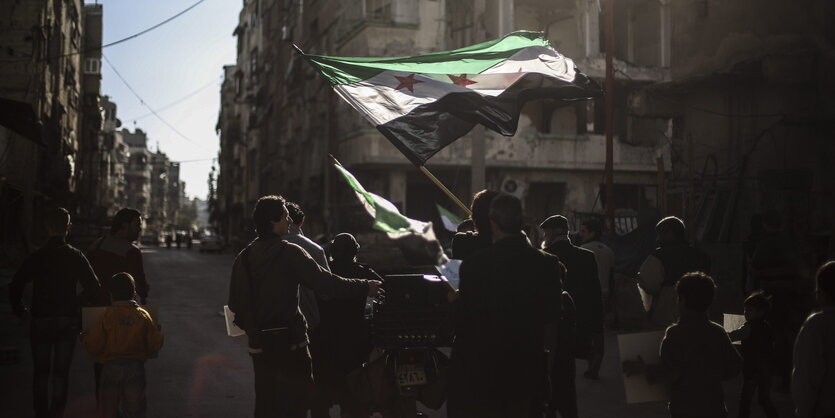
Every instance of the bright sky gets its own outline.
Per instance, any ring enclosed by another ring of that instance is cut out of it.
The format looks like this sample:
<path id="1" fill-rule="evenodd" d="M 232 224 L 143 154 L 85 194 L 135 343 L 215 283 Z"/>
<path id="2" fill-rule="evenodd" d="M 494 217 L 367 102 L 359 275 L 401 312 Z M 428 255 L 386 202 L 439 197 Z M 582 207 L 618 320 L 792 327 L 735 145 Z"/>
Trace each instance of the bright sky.
<path id="1" fill-rule="evenodd" d="M 181 161 L 181 179 L 186 182 L 187 196 L 205 199 L 208 193 L 208 174 L 219 149 L 218 137 L 215 131 L 219 108 L 219 91 L 223 64 L 235 64 L 236 44 L 233 34 L 242 4 L 241 0 L 206 0 L 187 13 L 144 35 L 103 50 L 104 54 L 142 99 L 164 119 L 189 140 L 183 138 L 150 113 L 116 75 L 111 67 L 103 60 L 102 65 L 102 94 L 109 96 L 118 106 L 118 116 L 124 127 L 134 130 L 134 125 L 148 133 L 150 150 L 155 151 L 157 146 L 174 161 Z M 199 0 L 98 0 L 104 7 L 104 44 L 133 35 L 165 20 L 194 4 Z M 191 96 L 172 106 L 168 105 L 190 95 Z M 92 0 L 85 0 L 85 3 L 97 3 Z"/>

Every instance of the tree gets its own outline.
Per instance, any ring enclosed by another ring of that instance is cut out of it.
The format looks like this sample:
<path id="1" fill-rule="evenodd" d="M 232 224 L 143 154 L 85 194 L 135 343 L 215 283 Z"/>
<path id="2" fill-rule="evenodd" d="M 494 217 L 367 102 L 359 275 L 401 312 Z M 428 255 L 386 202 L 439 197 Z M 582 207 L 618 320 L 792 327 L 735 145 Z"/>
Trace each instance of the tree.
<path id="1" fill-rule="evenodd" d="M 187 203 L 186 205 L 181 208 L 177 216 L 175 224 L 178 229 L 186 229 L 191 230 L 196 225 L 198 216 L 198 210 L 196 200 L 196 198 Z"/>
<path id="2" fill-rule="evenodd" d="M 215 226 L 219 217 L 217 203 L 216 186 L 217 182 L 216 175 L 216 167 L 213 163 L 208 178 L 208 186 L 207 207 L 209 215 L 209 225 Z"/>

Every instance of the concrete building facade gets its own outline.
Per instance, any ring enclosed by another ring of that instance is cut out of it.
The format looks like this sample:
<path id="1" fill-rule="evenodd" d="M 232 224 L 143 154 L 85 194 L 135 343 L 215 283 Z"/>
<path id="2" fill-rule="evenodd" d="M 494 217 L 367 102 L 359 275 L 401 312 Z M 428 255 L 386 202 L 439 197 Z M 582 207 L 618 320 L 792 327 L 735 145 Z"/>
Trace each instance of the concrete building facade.
<path id="1" fill-rule="evenodd" d="M 507 139 L 487 130 L 484 145 L 486 187 L 515 194 L 523 200 L 529 226 L 554 213 L 564 213 L 574 222 L 603 213 L 608 204 L 614 207 L 617 219 L 615 233 L 626 234 L 642 221 L 673 214 L 685 218 L 693 239 L 723 259 L 720 276 L 740 276 L 741 242 L 752 232 L 751 219 L 771 209 L 782 213 L 788 239 L 797 244 L 811 267 L 833 251 L 835 217 L 831 163 L 833 106 L 833 21 L 835 4 L 815 0 L 802 7 L 784 2 L 747 0 L 742 2 L 625 0 L 614 5 L 614 202 L 607 202 L 604 184 L 605 117 L 603 97 L 571 105 L 546 99 L 528 103 L 522 111 L 516 136 Z M 474 0 L 438 1 L 422 0 L 276 1 L 245 2 L 244 9 L 258 8 L 259 24 L 252 25 L 252 13 L 244 13 L 237 31 L 239 50 L 248 51 L 247 39 L 261 39 L 258 67 L 239 58 L 236 66 L 227 66 L 218 128 L 221 136 L 220 169 L 218 219 L 226 225 L 228 237 L 250 233 L 246 221 L 256 196 L 276 192 L 303 203 L 310 215 L 312 235 L 361 230 L 368 225 L 347 188 L 335 180 L 326 160 L 330 152 L 355 174 L 367 188 L 392 200 L 410 217 L 439 222 L 434 203 L 458 209 L 361 116 L 331 92 L 326 82 L 293 51 L 293 43 L 309 53 L 342 56 L 386 56 L 413 55 L 461 47 L 523 29 L 542 31 L 558 51 L 574 60 L 579 69 L 602 84 L 605 74 L 604 15 L 598 0 Z M 463 137 L 430 159 L 426 166 L 458 196 L 469 204 L 473 134 Z M 259 136 L 246 136 L 255 128 Z"/>
<path id="2" fill-rule="evenodd" d="M 130 153 L 128 145 L 124 141 L 122 133 L 118 128 L 122 127 L 117 115 L 118 106 L 105 95 L 100 98 L 104 116 L 102 135 L 102 148 L 101 152 L 102 176 L 99 180 L 99 191 L 101 195 L 100 205 L 105 208 L 107 216 L 113 216 L 118 210 L 127 205 L 126 182 L 126 167 L 129 162 Z"/>
<path id="3" fill-rule="evenodd" d="M 25 1 L 2 0 L 0 4 L 0 64 L 0 169 L 0 265 L 14 264 L 39 244 L 43 234 L 33 221 L 33 215 L 48 205 L 61 204 L 72 210 L 76 207 L 77 172 L 82 104 L 80 99 L 82 63 L 80 53 L 83 41 L 82 0 L 38 1 Z"/>
<path id="4" fill-rule="evenodd" d="M 80 115 L 79 124 L 80 128 L 78 168 L 79 188 L 78 186 L 79 214 L 78 222 L 93 223 L 107 215 L 107 207 L 102 205 L 107 183 L 107 167 L 105 160 L 104 137 L 102 133 L 104 118 L 101 102 L 101 66 L 103 31 L 103 7 L 99 4 L 88 4 L 83 7 L 83 16 L 85 29 L 82 45 L 82 82 L 81 103 L 83 111 Z"/>
<path id="5" fill-rule="evenodd" d="M 430 181 L 414 168 L 381 134 L 332 92 L 326 82 L 292 50 L 293 43 L 309 53 L 344 56 L 385 56 L 414 55 L 456 48 L 499 37 L 517 29 L 542 30 L 558 50 L 576 61 L 579 68 L 599 81 L 603 76 L 603 56 L 600 44 L 600 12 L 596 2 L 510 1 L 351 0 L 306 2 L 260 1 L 260 26 L 253 27 L 249 18 L 238 26 L 239 55 L 251 30 L 261 31 L 261 68 L 239 59 L 236 67 L 228 67 L 220 117 L 221 159 L 218 192 L 219 199 L 245 198 L 241 203 L 251 205 L 259 194 L 281 192 L 290 199 L 302 202 L 311 216 L 310 230 L 323 234 L 358 228 L 353 198 L 343 185 L 334 181 L 326 156 L 331 153 L 356 174 L 368 189 L 377 191 L 399 206 L 409 216 L 440 224 L 434 203 L 458 210 Z M 605 203 L 599 199 L 605 159 L 602 99 L 571 105 L 545 100 L 529 103 L 522 112 L 516 136 L 510 139 L 488 131 L 486 135 L 486 187 L 515 194 L 524 200 L 530 225 L 553 213 L 602 213 Z M 665 161 L 664 172 L 670 171 L 669 141 L 664 140 L 670 121 L 660 121 L 647 127 L 621 113 L 615 142 L 616 208 L 633 214 L 656 207 L 658 159 Z M 460 198 L 469 204 L 472 146 L 469 134 L 442 151 L 428 162 L 426 166 Z M 660 56 L 669 57 L 669 31 L 658 29 L 623 47 L 618 85 L 629 87 L 617 97 L 623 103 L 631 86 L 669 80 L 669 65 L 660 59 L 640 61 L 646 65 L 625 64 L 629 48 L 653 38 Z M 233 165 L 234 141 L 229 138 L 252 129 L 252 121 L 260 132 L 259 160 L 240 158 Z M 656 29 L 668 25 L 669 16 L 659 12 L 646 11 L 654 16 Z M 250 193 L 235 193 L 233 184 L 243 181 Z M 239 85 L 248 93 L 240 96 Z M 230 69 L 237 77 L 230 80 Z"/>
<path id="6" fill-rule="evenodd" d="M 174 220 L 168 218 L 170 201 L 169 176 L 170 162 L 167 156 L 158 149 L 155 152 L 151 153 L 150 158 L 151 171 L 150 184 L 150 205 L 148 210 L 145 214 L 147 227 L 154 231 L 161 231 L 167 224 Z"/>
<path id="7" fill-rule="evenodd" d="M 120 131 L 123 140 L 128 147 L 129 157 L 125 170 L 125 191 L 127 199 L 127 206 L 138 210 L 147 216 L 151 203 L 151 181 L 153 165 L 151 159 L 151 154 L 147 147 L 147 143 L 148 139 L 146 133 L 139 128 L 135 128 L 134 133 L 125 128 Z"/>

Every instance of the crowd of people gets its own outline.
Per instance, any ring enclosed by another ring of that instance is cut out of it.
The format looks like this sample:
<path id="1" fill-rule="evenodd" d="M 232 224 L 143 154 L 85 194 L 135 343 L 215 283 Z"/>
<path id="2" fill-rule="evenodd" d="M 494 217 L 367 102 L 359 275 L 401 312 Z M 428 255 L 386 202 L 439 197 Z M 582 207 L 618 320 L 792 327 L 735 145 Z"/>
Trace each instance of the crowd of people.
<path id="1" fill-rule="evenodd" d="M 584 360 L 583 378 L 599 380 L 604 352 L 604 324 L 616 301 L 615 254 L 603 241 L 603 224 L 594 218 L 583 221 L 579 229 L 580 246 L 572 242 L 570 221 L 559 213 L 540 221 L 544 242 L 536 246 L 524 229 L 522 202 L 517 197 L 486 190 L 473 196 L 472 214 L 452 240 L 451 258 L 461 259 L 459 288 L 448 295 L 455 329 L 447 383 L 447 413 L 450 418 L 549 417 L 575 418 L 582 415 L 577 403 L 575 359 Z M 747 253 L 745 324 L 730 333 L 709 319 L 717 291 L 708 255 L 688 243 L 685 225 L 679 218 L 667 217 L 656 223 L 658 248 L 646 257 L 635 280 L 643 301 L 648 329 L 665 330 L 658 364 L 625 358 L 621 366 L 626 375 L 644 375 L 649 383 L 669 385 L 671 417 L 727 417 L 722 381 L 742 374 L 743 384 L 739 399 L 739 418 L 748 418 L 754 396 L 768 418 L 780 416 L 771 399 L 772 382 L 784 382 L 790 389 L 798 418 L 835 417 L 835 261 L 823 264 L 814 275 L 815 312 L 801 323 L 812 303 L 804 304 L 798 271 L 780 260 L 781 247 L 766 232 Z M 373 347 L 365 315 L 367 299 L 381 295 L 383 280 L 371 267 L 356 261 L 360 246 L 351 233 L 336 234 L 326 250 L 303 234 L 305 215 L 300 205 L 271 194 L 258 200 L 252 215 L 257 237 L 238 254 L 233 265 L 227 302 L 237 325 L 246 332 L 254 373 L 255 417 L 328 417 L 331 405 L 339 405 L 344 416 L 365 417 L 372 411 L 352 393 L 348 376 L 367 361 Z M 79 333 L 85 349 L 96 359 L 93 373 L 100 416 L 144 416 L 146 410 L 144 361 L 156 356 L 165 340 L 159 326 L 145 308 L 150 288 L 145 277 L 140 249 L 134 245 L 141 230 L 141 213 L 125 208 L 114 217 L 110 234 L 97 240 L 84 253 L 65 242 L 72 225 L 68 211 L 59 208 L 42 218 L 50 237 L 46 244 L 27 258 L 10 284 L 10 300 L 17 316 L 31 315 L 34 407 L 37 417 L 60 417 L 66 404 L 69 366 Z M 102 306 L 104 311 L 89 329 L 79 330 L 79 306 Z M 23 304 L 23 288 L 32 282 L 33 290 L 29 310 Z M 768 232 L 774 232 L 774 219 L 767 219 Z"/>

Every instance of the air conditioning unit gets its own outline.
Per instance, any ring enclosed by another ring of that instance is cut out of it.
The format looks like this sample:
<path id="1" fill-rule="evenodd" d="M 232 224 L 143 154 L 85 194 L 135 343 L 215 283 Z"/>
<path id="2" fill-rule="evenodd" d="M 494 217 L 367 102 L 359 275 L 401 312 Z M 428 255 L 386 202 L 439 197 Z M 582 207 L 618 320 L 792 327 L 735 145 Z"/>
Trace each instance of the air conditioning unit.
<path id="1" fill-rule="evenodd" d="M 502 182 L 500 189 L 500 191 L 514 196 L 520 199 L 523 199 L 526 193 L 527 189 L 527 185 L 524 181 L 508 176 L 506 176 Z"/>

